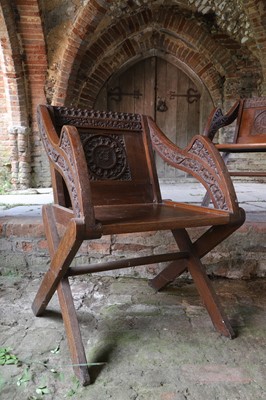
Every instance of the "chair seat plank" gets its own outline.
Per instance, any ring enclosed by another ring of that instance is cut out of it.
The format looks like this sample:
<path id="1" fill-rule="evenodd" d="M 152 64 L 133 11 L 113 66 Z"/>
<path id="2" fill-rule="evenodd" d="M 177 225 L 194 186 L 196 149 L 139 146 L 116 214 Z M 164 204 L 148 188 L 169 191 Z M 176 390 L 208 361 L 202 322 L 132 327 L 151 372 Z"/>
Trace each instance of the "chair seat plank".
<path id="1" fill-rule="evenodd" d="M 144 204 L 112 206 L 113 207 L 103 206 L 95 207 L 95 211 L 96 219 L 101 222 L 103 234 L 127 233 L 160 230 L 169 230 L 182 227 L 191 227 L 217 225 L 227 224 L 230 220 L 230 213 L 218 210 L 213 210 L 202 207 L 193 207 L 191 208 L 173 203 L 173 207 L 161 204 L 142 205 Z"/>

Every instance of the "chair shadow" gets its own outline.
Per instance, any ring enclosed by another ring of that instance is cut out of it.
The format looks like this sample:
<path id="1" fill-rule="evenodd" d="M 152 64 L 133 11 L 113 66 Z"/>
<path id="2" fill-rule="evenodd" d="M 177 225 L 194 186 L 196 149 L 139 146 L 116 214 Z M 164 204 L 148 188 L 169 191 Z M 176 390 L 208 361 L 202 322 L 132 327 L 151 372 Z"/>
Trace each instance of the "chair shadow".
<path id="1" fill-rule="evenodd" d="M 234 330 L 236 334 L 236 337 L 240 337 L 246 330 L 248 327 L 248 329 L 254 326 L 254 319 L 258 314 L 261 308 L 253 305 L 239 305 L 237 308 L 236 312 L 234 313 L 230 319 L 230 321 Z"/>
<path id="2" fill-rule="evenodd" d="M 102 371 L 108 363 L 111 358 L 111 356 L 116 346 L 116 342 L 110 343 L 110 342 L 100 348 L 96 353 L 89 363 L 90 364 L 88 368 L 91 381 L 91 384 L 95 383 L 95 382 Z"/>
<path id="3" fill-rule="evenodd" d="M 114 339 L 111 343 L 109 338 L 108 343 L 103 345 L 98 349 L 97 349 L 95 353 L 88 363 L 88 369 L 90 377 L 91 384 L 95 383 L 96 379 L 97 379 L 101 372 L 109 362 L 111 358 L 113 352 L 117 346 L 117 345 Z M 61 312 L 54 309 L 47 309 L 42 317 L 49 318 L 54 321 L 59 321 L 63 322 L 63 320 Z"/>
<path id="4" fill-rule="evenodd" d="M 46 309 L 41 318 L 48 318 L 54 321 L 61 321 L 63 320 L 62 315 L 60 310 L 51 309 L 50 307 L 50 309 Z"/>

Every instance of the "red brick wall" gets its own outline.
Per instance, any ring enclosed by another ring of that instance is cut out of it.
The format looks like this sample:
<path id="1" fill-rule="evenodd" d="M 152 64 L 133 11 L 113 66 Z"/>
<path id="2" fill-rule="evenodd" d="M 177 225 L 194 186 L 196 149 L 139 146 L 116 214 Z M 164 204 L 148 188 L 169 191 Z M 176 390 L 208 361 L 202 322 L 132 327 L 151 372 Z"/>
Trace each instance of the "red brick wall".
<path id="1" fill-rule="evenodd" d="M 0 235 L 1 269 L 2 274 L 9 274 L 30 275 L 34 278 L 46 271 L 50 261 L 47 243 L 45 239 L 42 221 L 41 217 L 2 217 L 0 223 Z M 265 248 L 260 244 L 266 241 L 266 222 L 248 221 L 231 237 L 215 248 L 209 255 L 204 257 L 203 262 L 208 272 L 214 276 L 238 279 L 244 278 L 265 277 L 266 273 Z M 105 236 L 98 240 L 94 240 L 83 243 L 74 262 L 77 265 L 86 265 L 91 262 L 109 261 L 123 257 L 136 257 L 136 253 L 143 256 L 164 251 L 175 251 L 176 247 L 173 237 L 170 232 L 149 232 L 138 234 L 130 234 Z M 153 278 L 162 268 L 163 264 L 154 264 L 143 267 L 130 268 L 108 272 L 114 276 L 123 275 L 138 277 Z M 201 229 L 193 229 L 192 237 L 197 237 Z"/>
<path id="2" fill-rule="evenodd" d="M 92 107 L 103 84 L 115 73 L 133 61 L 147 56 L 152 53 L 163 57 L 167 55 L 174 64 L 184 63 L 192 74 L 196 74 L 209 91 L 214 102 L 227 108 L 238 95 L 250 96 L 266 94 L 266 33 L 265 29 L 266 7 L 264 0 L 248 0 L 242 13 L 244 18 L 238 21 L 237 29 L 232 30 L 232 23 L 237 20 L 237 16 L 227 15 L 229 23 L 224 25 L 222 15 L 223 1 L 208 1 L 205 6 L 210 10 L 205 12 L 200 1 L 172 1 L 172 6 L 158 6 L 157 2 L 143 1 L 129 3 L 125 0 L 118 2 L 103 0 L 80 1 L 62 0 L 43 2 L 36 0 L 2 0 L 0 6 L 0 51 L 2 55 L 0 59 L 2 77 L 1 82 L 3 105 L 1 105 L 0 120 L 1 134 L 0 157 L 10 163 L 12 180 L 15 187 L 46 186 L 50 184 L 50 176 L 48 164 L 40 140 L 36 123 L 36 107 L 38 103 L 49 102 L 60 105 L 69 104 L 85 107 Z"/>
<path id="3" fill-rule="evenodd" d="M 10 146 L 9 139 L 7 134 L 8 128 L 8 116 L 6 103 L 5 98 L 5 87 L 4 83 L 2 70 L 0 68 L 0 155 L 1 153 L 0 162 L 0 174 L 3 180 L 3 175 L 5 174 L 5 170 L 3 170 L 3 166 L 9 163 L 10 161 Z"/>

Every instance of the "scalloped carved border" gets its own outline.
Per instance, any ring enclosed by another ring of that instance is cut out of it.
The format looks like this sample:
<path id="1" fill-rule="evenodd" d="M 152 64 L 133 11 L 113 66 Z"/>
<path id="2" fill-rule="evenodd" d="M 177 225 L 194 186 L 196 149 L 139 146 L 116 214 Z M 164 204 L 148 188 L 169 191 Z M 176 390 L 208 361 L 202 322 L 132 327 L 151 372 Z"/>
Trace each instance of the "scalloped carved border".
<path id="1" fill-rule="evenodd" d="M 257 107 L 266 107 L 266 97 L 260 97 L 256 98 L 249 98 L 245 99 L 244 104 L 244 108 Z"/>
<path id="2" fill-rule="evenodd" d="M 257 112 L 255 117 L 252 131 L 252 135 L 266 134 L 266 110 L 262 110 L 262 111 Z"/>
<path id="3" fill-rule="evenodd" d="M 116 112 L 88 110 L 72 108 L 62 107 L 57 107 L 53 106 L 53 112 L 55 117 L 56 125 L 60 127 L 67 124 L 76 126 L 85 127 L 109 128 L 131 130 L 135 130 L 139 131 L 142 129 L 141 118 L 140 114 L 126 113 L 120 113 Z"/>

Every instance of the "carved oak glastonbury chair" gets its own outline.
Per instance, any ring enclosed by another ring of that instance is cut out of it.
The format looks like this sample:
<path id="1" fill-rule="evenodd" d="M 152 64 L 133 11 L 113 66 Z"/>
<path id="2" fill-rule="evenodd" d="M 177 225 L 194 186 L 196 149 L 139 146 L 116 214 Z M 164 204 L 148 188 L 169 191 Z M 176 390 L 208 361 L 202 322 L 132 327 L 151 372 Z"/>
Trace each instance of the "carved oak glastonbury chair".
<path id="1" fill-rule="evenodd" d="M 150 117 L 134 114 L 104 112 L 40 105 L 38 109 L 38 123 L 44 146 L 50 161 L 55 204 L 43 206 L 43 219 L 51 260 L 50 267 L 44 276 L 32 306 L 35 316 L 42 315 L 53 295 L 57 291 L 75 373 L 83 385 L 89 384 L 90 380 L 85 353 L 68 277 L 75 275 L 168 261 L 171 263 L 149 283 L 154 289 L 160 290 L 186 270 L 190 272 L 203 302 L 218 332 L 230 338 L 234 338 L 234 333 L 208 278 L 200 259 L 243 224 L 245 217 L 244 212 L 238 205 L 234 189 L 226 168 L 218 151 L 208 138 L 199 135 L 194 137 L 190 144 L 184 149 L 179 148 L 167 139 Z M 176 252 L 132 258 L 81 266 L 70 266 L 83 241 L 101 238 L 104 235 L 119 234 L 161 230 L 171 230 L 178 247 Z M 154 149 L 169 164 L 192 175 L 205 186 L 211 197 L 214 207 L 210 208 L 180 203 L 168 200 L 162 200 L 153 155 Z M 197 240 L 192 243 L 187 228 L 205 227 L 204 232 Z"/>

